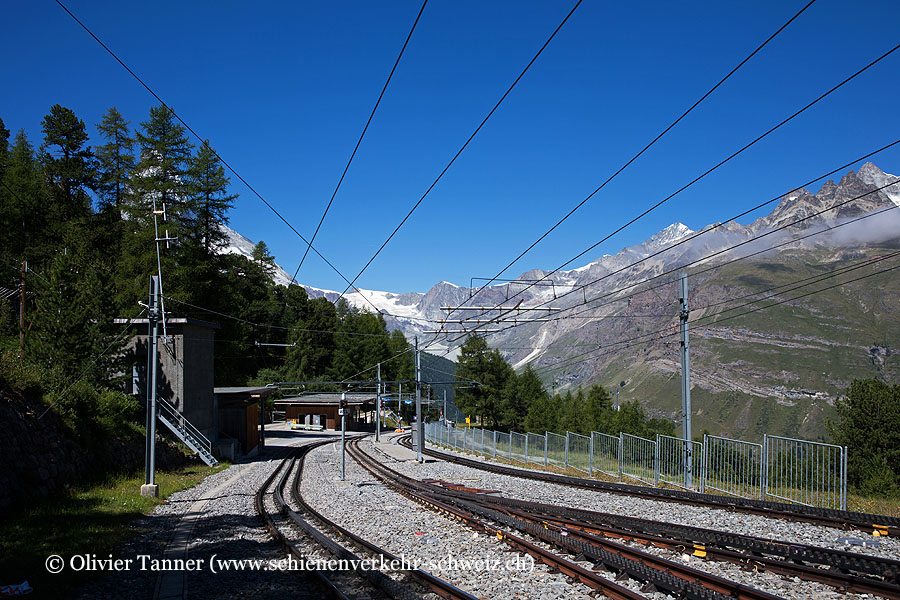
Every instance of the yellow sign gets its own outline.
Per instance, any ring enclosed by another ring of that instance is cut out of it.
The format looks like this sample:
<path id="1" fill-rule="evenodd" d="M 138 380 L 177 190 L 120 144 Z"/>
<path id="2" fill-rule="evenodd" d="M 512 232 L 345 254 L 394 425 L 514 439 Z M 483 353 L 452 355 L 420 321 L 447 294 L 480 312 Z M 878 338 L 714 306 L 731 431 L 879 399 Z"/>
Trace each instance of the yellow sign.
<path id="1" fill-rule="evenodd" d="M 466 424 L 470 424 L 470 417 L 466 417 Z"/>

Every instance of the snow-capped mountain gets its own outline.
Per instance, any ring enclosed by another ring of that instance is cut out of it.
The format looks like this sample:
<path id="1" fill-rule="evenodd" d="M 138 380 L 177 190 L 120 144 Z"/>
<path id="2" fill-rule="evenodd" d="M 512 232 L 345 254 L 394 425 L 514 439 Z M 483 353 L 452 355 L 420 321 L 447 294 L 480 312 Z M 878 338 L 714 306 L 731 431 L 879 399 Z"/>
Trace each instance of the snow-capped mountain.
<path id="1" fill-rule="evenodd" d="M 221 225 L 221 229 L 225 233 L 227 241 L 225 246 L 219 250 L 219 254 L 234 254 L 241 255 L 249 259 L 253 258 L 253 250 L 256 244 L 244 236 L 225 225 Z M 272 278 L 275 283 L 279 285 L 288 286 L 292 281 L 291 277 L 281 266 L 276 263 Z"/>
<path id="2" fill-rule="evenodd" d="M 747 243 L 740 251 L 748 254 L 772 246 L 797 232 L 834 225 L 844 220 L 900 203 L 900 183 L 895 188 L 866 194 L 877 187 L 900 181 L 900 177 L 884 173 L 872 163 L 865 163 L 856 174 L 851 170 L 837 184 L 828 180 L 815 195 L 802 188 L 784 196 L 771 213 L 747 225 L 732 222 L 713 224 L 696 231 L 681 223 L 673 223 L 640 244 L 624 248 L 614 255 L 605 255 L 583 266 L 553 273 L 538 269 L 527 271 L 518 277 L 522 282 L 495 284 L 483 289 L 463 287 L 442 280 L 425 293 L 394 293 L 386 291 L 359 289 L 343 296 L 351 305 L 362 310 L 381 311 L 390 328 L 400 328 L 408 338 L 426 336 L 425 332 L 440 329 L 442 319 L 448 319 L 445 329 L 465 328 L 458 321 L 465 317 L 460 310 L 450 316 L 442 307 L 463 305 L 492 306 L 510 301 L 527 306 L 552 301 L 554 306 L 562 307 L 583 301 L 586 295 L 580 291 L 584 287 L 589 296 L 620 287 L 723 250 L 729 247 L 851 199 L 860 198 L 758 242 Z M 508 357 L 518 366 L 540 359 L 541 355 L 579 323 L 549 322 L 542 326 L 532 325 L 517 328 L 495 338 L 507 345 L 534 345 L 538 350 L 514 352 Z M 866 227 L 848 228 L 837 235 L 813 237 L 806 244 L 846 245 L 854 240 L 871 241 L 892 233 L 869 223 Z M 225 226 L 229 244 L 223 251 L 251 257 L 255 243 Z M 304 285 L 310 297 L 323 297 L 335 302 L 341 293 Z M 272 279 L 280 285 L 289 285 L 291 276 L 278 266 Z M 442 336 L 439 347 L 458 335 Z M 718 256 L 717 260 L 735 257 L 733 251 Z M 660 252 L 676 244 L 676 249 Z"/>

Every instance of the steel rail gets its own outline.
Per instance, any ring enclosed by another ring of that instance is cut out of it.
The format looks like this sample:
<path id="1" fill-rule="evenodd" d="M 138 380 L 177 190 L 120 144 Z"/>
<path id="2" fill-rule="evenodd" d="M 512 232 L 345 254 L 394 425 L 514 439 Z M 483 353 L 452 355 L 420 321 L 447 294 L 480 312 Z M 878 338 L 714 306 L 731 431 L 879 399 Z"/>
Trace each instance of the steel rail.
<path id="1" fill-rule="evenodd" d="M 471 502 L 547 528 L 553 523 L 568 536 L 570 532 L 579 528 L 589 535 L 591 531 L 627 539 L 636 539 L 656 545 L 688 549 L 699 557 L 734 562 L 829 585 L 843 591 L 875 594 L 887 598 L 900 599 L 900 561 L 887 558 L 731 533 L 638 518 L 496 496 L 493 490 L 479 490 L 433 480 L 428 481 L 445 487 L 442 498 L 455 498 L 462 502 Z M 590 542 L 598 541 L 596 536 L 590 536 Z M 884 579 L 875 579 L 867 575 L 876 575 Z M 774 555 L 779 558 L 766 557 L 762 554 Z M 730 548 L 738 548 L 744 552 L 736 552 Z M 828 568 L 812 567 L 810 563 Z"/>
<path id="2" fill-rule="evenodd" d="M 446 493 L 502 511 L 511 511 L 548 521 L 554 521 L 563 525 L 616 529 L 634 536 L 644 535 L 664 537 L 674 543 L 687 546 L 702 545 L 707 547 L 739 550 L 753 556 L 772 555 L 792 562 L 812 563 L 833 569 L 880 577 L 890 584 L 900 584 L 900 561 L 894 559 L 766 538 L 622 515 L 607 513 L 572 507 L 561 506 L 486 494 L 487 490 L 462 489 L 452 483 Z"/>
<path id="3" fill-rule="evenodd" d="M 546 518 L 523 511 L 508 509 L 503 511 L 529 522 L 549 527 L 592 544 L 603 544 L 601 536 L 665 548 L 689 554 L 698 558 L 732 563 L 746 569 L 758 569 L 828 585 L 844 592 L 871 594 L 894 600 L 900 600 L 900 586 L 888 582 L 845 573 L 832 569 L 828 570 L 800 563 L 788 562 L 751 553 L 744 553 L 702 544 L 692 544 L 669 538 L 626 530 L 558 518 Z"/>
<path id="4" fill-rule="evenodd" d="M 603 548 L 570 538 L 565 532 L 555 532 L 544 526 L 526 522 L 475 502 L 461 499 L 460 495 L 480 497 L 484 495 L 467 492 L 449 493 L 434 485 L 409 478 L 378 462 L 361 451 L 354 441 L 351 455 L 374 474 L 390 484 L 416 496 L 423 496 L 446 506 L 451 505 L 471 516 L 457 515 L 482 527 L 487 526 L 480 518 L 499 523 L 535 537 L 564 551 L 593 562 L 596 566 L 627 575 L 652 587 L 680 597 L 697 600 L 715 598 L 738 598 L 742 600 L 774 600 L 778 597 L 763 591 L 736 583 L 700 570 L 613 542 L 603 541 Z"/>
<path id="5" fill-rule="evenodd" d="M 414 489 L 421 485 L 374 460 L 357 448 L 358 440 L 352 440 L 347 443 L 348 451 L 357 462 L 376 477 L 384 481 L 402 495 L 417 503 L 465 524 L 474 529 L 493 535 L 514 549 L 523 551 L 554 569 L 616 600 L 646 600 L 646 597 L 577 564 L 509 532 L 494 526 L 468 513 Z"/>
<path id="6" fill-rule="evenodd" d="M 299 561 L 305 561 L 305 557 L 297 545 L 285 536 L 277 526 L 271 514 L 265 509 L 264 500 L 266 492 L 280 472 L 293 456 L 287 456 L 265 481 L 256 493 L 255 498 L 256 511 L 267 530 L 274 540 Z M 328 577 L 322 570 L 312 570 L 313 574 L 324 587 L 331 597 L 341 600 L 352 600 L 341 591 Z"/>
<path id="7" fill-rule="evenodd" d="M 423 453 L 442 460 L 494 473 L 605 492 L 692 505 L 698 505 L 763 516 L 803 522 L 843 529 L 853 529 L 876 532 L 880 535 L 900 536 L 900 518 L 888 516 L 753 499 L 721 496 L 680 490 L 657 488 L 603 481 L 511 467 L 468 459 L 424 447 Z M 403 446 L 410 447 L 409 435 L 400 441 Z"/>
<path id="8" fill-rule="evenodd" d="M 371 553 L 382 556 L 395 564 L 403 563 L 401 558 L 376 545 L 329 519 L 309 505 L 303 497 L 300 487 L 302 480 L 302 471 L 307 453 L 303 453 L 298 457 L 299 467 L 296 471 L 291 491 L 291 496 L 297 505 L 323 523 L 337 531 L 341 536 L 348 539 Z M 478 600 L 476 597 L 437 577 L 421 569 L 413 568 L 401 570 L 416 579 L 419 583 L 443 598 L 462 600 Z M 347 442 L 359 440 L 357 438 L 349 438 Z M 336 442 L 336 439 L 328 443 Z"/>

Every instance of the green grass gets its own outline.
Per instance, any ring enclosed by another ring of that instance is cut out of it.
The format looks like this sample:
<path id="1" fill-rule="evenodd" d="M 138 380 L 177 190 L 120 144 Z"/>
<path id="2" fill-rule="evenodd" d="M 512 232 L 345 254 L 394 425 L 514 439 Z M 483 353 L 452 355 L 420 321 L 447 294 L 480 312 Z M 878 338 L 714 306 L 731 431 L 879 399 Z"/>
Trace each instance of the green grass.
<path id="1" fill-rule="evenodd" d="M 77 490 L 66 496 L 40 501 L 27 508 L 5 514 L 0 526 L 0 584 L 17 584 L 27 579 L 36 592 L 36 597 L 59 598 L 90 579 L 91 573 L 74 573 L 67 569 L 57 575 L 50 575 L 43 564 L 49 555 L 56 554 L 66 559 L 76 554 L 94 554 L 106 559 L 111 552 L 116 559 L 116 549 L 129 538 L 140 532 L 129 526 L 134 519 L 151 511 L 174 493 L 194 486 L 208 476 L 229 466 L 221 463 L 218 467 L 190 466 L 173 472 L 157 472 L 156 482 L 159 486 L 160 498 L 146 498 L 139 496 L 143 475 L 115 477 L 103 483 Z"/>

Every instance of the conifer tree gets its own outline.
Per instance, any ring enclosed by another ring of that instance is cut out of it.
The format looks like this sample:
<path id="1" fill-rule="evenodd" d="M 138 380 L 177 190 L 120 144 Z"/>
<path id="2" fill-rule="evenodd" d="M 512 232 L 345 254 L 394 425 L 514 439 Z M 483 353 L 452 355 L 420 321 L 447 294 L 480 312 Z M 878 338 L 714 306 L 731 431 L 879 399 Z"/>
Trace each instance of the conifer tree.
<path id="1" fill-rule="evenodd" d="M 228 195 L 228 187 L 230 182 L 218 157 L 210 145 L 209 140 L 205 140 L 191 160 L 188 173 L 191 212 L 194 220 L 188 233 L 204 250 L 206 255 L 213 255 L 225 242 L 225 235 L 220 226 L 228 223 L 228 213 L 238 195 Z"/>
<path id="2" fill-rule="evenodd" d="M 258 264 L 266 273 L 267 275 L 271 275 L 275 270 L 274 257 L 269 252 L 268 247 L 264 241 L 260 240 L 254 247 L 251 252 L 252 260 Z"/>
<path id="3" fill-rule="evenodd" d="M 150 109 L 149 119 L 141 124 L 141 129 L 135 135 L 140 148 L 140 160 L 136 168 L 135 187 L 140 196 L 134 200 L 139 204 L 142 212 L 146 214 L 152 209 L 154 200 L 161 211 L 164 205 L 168 213 L 175 221 L 187 209 L 186 178 L 187 164 L 191 156 L 192 147 L 185 134 L 185 129 L 177 122 L 173 113 L 168 107 L 161 105 Z"/>
<path id="4" fill-rule="evenodd" d="M 0 178 L 2 178 L 7 165 L 9 148 L 9 140 L 10 132 L 4 125 L 2 118 L 0 118 Z"/>
<path id="5" fill-rule="evenodd" d="M 49 221 L 46 209 L 48 202 L 48 195 L 39 164 L 36 159 L 33 147 L 22 129 L 15 135 L 15 140 L 8 153 L 6 167 L 2 176 L 4 185 L 0 186 L 0 225 L 4 234 L 5 243 L 0 246 L 3 252 L 7 253 L 6 262 L 23 260 L 40 261 L 52 255 L 60 238 L 49 231 Z"/>
<path id="6" fill-rule="evenodd" d="M 86 144 L 88 137 L 84 123 L 70 109 L 55 103 L 42 121 L 42 130 L 45 136 L 42 151 L 45 169 L 54 200 L 53 206 L 56 221 L 65 222 L 90 215 L 91 203 L 88 191 L 96 187 L 95 160 L 90 148 Z"/>
<path id="7" fill-rule="evenodd" d="M 135 141 L 130 134 L 129 123 L 114 106 L 107 110 L 97 128 L 106 143 L 97 147 L 96 152 L 98 160 L 98 191 L 102 210 L 114 211 L 118 216 L 125 202 L 125 198 L 130 190 L 130 179 L 135 167 L 134 147 Z"/>

